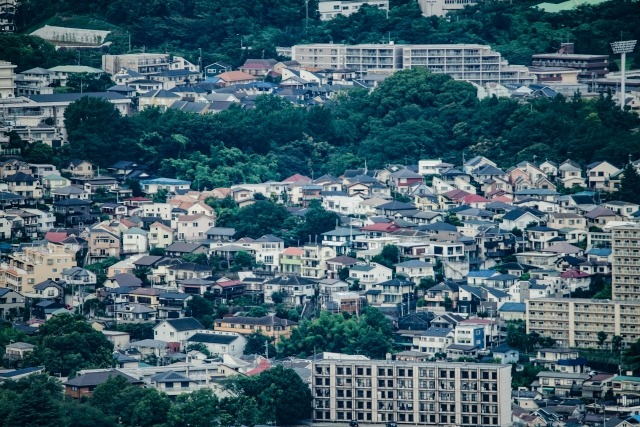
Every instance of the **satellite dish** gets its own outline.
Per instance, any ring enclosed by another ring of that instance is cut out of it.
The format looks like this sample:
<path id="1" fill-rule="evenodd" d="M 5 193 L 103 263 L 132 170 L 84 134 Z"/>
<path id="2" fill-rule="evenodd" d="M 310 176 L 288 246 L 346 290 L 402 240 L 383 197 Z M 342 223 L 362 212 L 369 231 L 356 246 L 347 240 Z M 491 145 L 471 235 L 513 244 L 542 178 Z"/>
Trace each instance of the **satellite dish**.
<path id="1" fill-rule="evenodd" d="M 516 369 L 515 367 L 516 372 L 522 372 L 524 370 L 524 366 L 521 364 L 516 365 Z"/>

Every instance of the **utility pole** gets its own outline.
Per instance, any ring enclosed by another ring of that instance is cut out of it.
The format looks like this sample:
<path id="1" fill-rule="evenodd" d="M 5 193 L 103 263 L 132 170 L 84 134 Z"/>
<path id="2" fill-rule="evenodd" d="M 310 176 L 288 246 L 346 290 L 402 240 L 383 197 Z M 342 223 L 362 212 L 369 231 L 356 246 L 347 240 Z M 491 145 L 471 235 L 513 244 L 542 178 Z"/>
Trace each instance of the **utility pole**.
<path id="1" fill-rule="evenodd" d="M 268 361 L 269 357 L 269 351 L 268 340 L 265 340 L 265 350 L 266 358 Z"/>
<path id="2" fill-rule="evenodd" d="M 309 15 L 309 0 L 305 0 L 305 33 L 307 32 Z"/>

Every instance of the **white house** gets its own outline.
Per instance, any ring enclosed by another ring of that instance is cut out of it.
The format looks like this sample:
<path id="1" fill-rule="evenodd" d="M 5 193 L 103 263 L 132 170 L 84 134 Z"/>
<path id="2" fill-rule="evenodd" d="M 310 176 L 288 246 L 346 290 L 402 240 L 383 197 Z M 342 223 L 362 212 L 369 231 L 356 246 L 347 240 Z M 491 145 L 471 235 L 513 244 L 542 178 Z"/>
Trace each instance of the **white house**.
<path id="1" fill-rule="evenodd" d="M 123 232 L 122 237 L 122 242 L 123 246 L 122 251 L 123 254 L 139 254 L 147 252 L 148 248 L 148 232 L 137 227 L 133 227 Z"/>
<path id="2" fill-rule="evenodd" d="M 140 181 L 143 190 L 147 195 L 151 195 L 155 194 L 160 190 L 166 190 L 170 193 L 174 193 L 179 190 L 189 190 L 191 183 L 190 181 L 176 179 L 164 178 L 155 178 L 157 179 L 145 180 Z"/>
<path id="3" fill-rule="evenodd" d="M 194 215 L 182 215 L 177 218 L 177 232 L 178 240 L 189 242 L 196 242 L 206 240 L 207 234 L 206 234 L 209 229 L 215 226 L 215 218 L 201 214 Z"/>
<path id="4" fill-rule="evenodd" d="M 362 285 L 372 284 L 387 281 L 392 279 L 392 269 L 374 262 L 367 264 L 361 263 L 350 268 L 350 280 L 353 281 L 357 280 Z"/>
<path id="5" fill-rule="evenodd" d="M 187 318 L 173 319 L 165 320 L 154 327 L 154 340 L 163 341 L 169 343 L 179 343 L 180 347 L 184 348 L 185 344 L 189 338 L 205 328 L 201 323 L 192 317 Z"/>
<path id="6" fill-rule="evenodd" d="M 420 279 L 425 278 L 429 278 L 434 279 L 435 275 L 433 267 L 433 264 L 424 261 L 416 260 L 411 260 L 396 264 L 395 265 L 397 274 L 402 274 L 410 280 L 414 282 L 419 283 Z"/>
<path id="7" fill-rule="evenodd" d="M 213 356 L 221 356 L 227 354 L 235 357 L 239 357 L 243 355 L 244 350 L 246 343 L 246 338 L 240 334 L 220 331 L 202 331 L 196 333 L 187 339 L 186 347 L 192 344 L 202 344 L 209 352 Z"/>

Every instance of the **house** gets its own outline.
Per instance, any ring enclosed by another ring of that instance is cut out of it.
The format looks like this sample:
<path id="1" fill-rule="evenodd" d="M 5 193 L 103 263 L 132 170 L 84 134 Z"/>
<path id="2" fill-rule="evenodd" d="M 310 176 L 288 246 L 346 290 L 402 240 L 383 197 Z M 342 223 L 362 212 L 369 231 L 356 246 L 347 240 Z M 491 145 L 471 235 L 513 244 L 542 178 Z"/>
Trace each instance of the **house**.
<path id="1" fill-rule="evenodd" d="M 418 283 L 421 279 L 426 278 L 434 279 L 435 275 L 433 267 L 433 264 L 424 261 L 416 260 L 409 260 L 394 265 L 396 269 L 396 274 L 402 275 L 412 281 Z"/>
<path id="2" fill-rule="evenodd" d="M 587 359 L 580 357 L 579 351 L 567 348 L 543 348 L 538 350 L 535 358 L 532 358 L 531 362 L 535 365 L 547 370 L 566 373 L 584 373 L 589 372 L 589 368 L 587 365 Z"/>
<path id="3" fill-rule="evenodd" d="M 280 294 L 283 298 L 282 303 L 289 306 L 294 306 L 303 305 L 308 302 L 314 297 L 316 289 L 316 281 L 306 278 L 293 275 L 291 276 L 280 276 L 266 281 L 263 286 L 264 292 L 264 299 L 266 303 L 275 303 L 273 299 L 274 294 Z"/>
<path id="4" fill-rule="evenodd" d="M 437 357 L 437 355 L 445 353 L 448 346 L 454 342 L 454 333 L 453 329 L 447 328 L 443 328 L 431 327 L 414 336 L 413 341 L 412 350 L 427 354 L 430 357 Z"/>
<path id="5" fill-rule="evenodd" d="M 68 284 L 74 285 L 85 286 L 91 286 L 96 285 L 96 274 L 90 271 L 80 267 L 74 267 L 67 269 L 62 270 L 62 280 Z"/>
<path id="6" fill-rule="evenodd" d="M 91 397 L 96 387 L 104 383 L 111 378 L 120 377 L 124 378 L 127 383 L 134 385 L 143 385 L 142 381 L 114 369 L 95 372 L 90 372 L 76 377 L 64 383 L 64 395 L 77 399 L 84 397 Z"/>
<path id="7" fill-rule="evenodd" d="M 519 351 L 510 347 L 506 344 L 502 344 L 497 346 L 492 349 L 493 358 L 498 360 L 502 363 L 508 363 L 512 364 L 514 363 L 518 363 L 519 359 Z"/>
<path id="8" fill-rule="evenodd" d="M 601 191 L 608 191 L 609 187 L 608 182 L 610 176 L 617 173 L 621 170 L 607 161 L 600 161 L 589 164 L 587 167 L 588 188 Z"/>
<path id="9" fill-rule="evenodd" d="M 415 283 L 407 280 L 406 281 L 398 278 L 372 284 L 364 284 L 366 298 L 370 304 L 385 307 L 394 307 L 398 304 L 407 303 L 413 295 L 413 291 L 415 287 Z"/>
<path id="10" fill-rule="evenodd" d="M 246 339 L 242 334 L 216 331 L 207 331 L 207 333 L 201 332 L 195 334 L 187 339 L 187 347 L 192 344 L 202 344 L 209 352 L 214 357 L 221 357 L 226 354 L 236 357 L 242 357 L 246 343 Z"/>
<path id="11" fill-rule="evenodd" d="M 4 355 L 4 359 L 11 361 L 20 361 L 24 360 L 27 355 L 35 349 L 35 345 L 23 342 L 12 342 L 6 345 Z"/>
<path id="12" fill-rule="evenodd" d="M 208 248 L 202 244 L 195 243 L 191 243 L 175 242 L 165 248 L 165 255 L 168 257 L 179 258 L 187 254 L 208 254 Z"/>
<path id="13" fill-rule="evenodd" d="M 25 298 L 19 293 L 11 289 L 5 288 L 0 288 L 0 320 L 11 320 L 21 315 L 25 308 Z"/>
<path id="14" fill-rule="evenodd" d="M 164 249 L 173 244 L 174 236 L 174 230 L 170 227 L 161 222 L 157 221 L 151 224 L 149 228 L 148 238 L 149 248 L 152 249 L 157 248 Z"/>
<path id="15" fill-rule="evenodd" d="M 43 190 L 39 181 L 30 174 L 27 174 L 23 172 L 17 172 L 3 179 L 7 186 L 9 192 L 22 197 L 27 200 L 41 199 L 43 196 Z"/>
<path id="16" fill-rule="evenodd" d="M 241 316 L 227 317 L 220 319 L 215 319 L 214 324 L 214 331 L 238 333 L 242 335 L 249 335 L 259 330 L 265 336 L 274 338 L 276 343 L 280 342 L 284 338 L 290 337 L 293 328 L 298 323 L 285 319 L 281 319 L 272 315 L 257 318 L 253 317 L 245 317 Z"/>
<path id="17" fill-rule="evenodd" d="M 89 178 L 94 176 L 95 171 L 95 167 L 92 163 L 85 160 L 77 159 L 73 159 L 68 162 L 65 166 L 61 168 L 61 172 L 70 174 L 77 177 L 84 177 Z"/>
<path id="18" fill-rule="evenodd" d="M 373 262 L 368 264 L 358 264 L 350 268 L 349 275 L 349 279 L 352 283 L 356 281 L 362 286 L 381 282 L 391 280 L 392 276 L 392 270 L 385 266 Z"/>
<path id="19" fill-rule="evenodd" d="M 195 242 L 207 240 L 207 231 L 215 226 L 215 218 L 213 217 L 202 214 L 197 214 L 193 215 L 182 215 L 177 218 L 177 239 L 188 242 Z"/>
<path id="20" fill-rule="evenodd" d="M 87 200 L 73 199 L 54 200 L 53 206 L 56 217 L 56 222 L 63 226 L 75 226 L 93 223 L 96 216 L 91 213 L 91 202 Z"/>
<path id="21" fill-rule="evenodd" d="M 228 71 L 220 74 L 216 76 L 221 85 L 226 87 L 234 85 L 252 83 L 257 81 L 257 78 L 250 74 L 248 74 L 242 71 Z"/>
<path id="22" fill-rule="evenodd" d="M 150 233 L 137 227 L 132 227 L 122 233 L 122 253 L 126 255 L 127 254 L 140 254 L 148 252 L 148 234 Z"/>
<path id="23" fill-rule="evenodd" d="M 164 178 L 158 178 L 154 179 L 146 180 L 141 180 L 140 183 L 144 192 L 148 195 L 152 195 L 156 194 L 160 190 L 165 190 L 169 193 L 176 193 L 180 190 L 189 190 L 191 183 L 190 181 L 176 179 Z"/>
<path id="24" fill-rule="evenodd" d="M 195 319 L 191 317 L 175 319 L 166 319 L 154 327 L 154 339 L 171 343 L 179 343 L 180 348 L 184 349 L 188 339 L 199 331 L 206 329 L 203 325 Z"/>
<path id="25" fill-rule="evenodd" d="M 173 371 L 168 371 L 156 374 L 151 377 L 150 385 L 160 392 L 173 397 L 184 393 L 188 393 L 197 390 L 199 387 L 198 382 L 189 378 L 189 377 Z"/>
<path id="26" fill-rule="evenodd" d="M 34 293 L 38 298 L 49 299 L 61 299 L 64 295 L 64 288 L 59 284 L 52 280 L 49 279 L 37 284 L 33 287 Z"/>
<path id="27" fill-rule="evenodd" d="M 501 221 L 502 221 L 499 226 L 502 230 L 510 231 L 515 228 L 520 230 L 524 230 L 530 223 L 540 224 L 541 220 L 539 217 L 530 212 L 526 210 L 514 209 L 502 216 Z"/>

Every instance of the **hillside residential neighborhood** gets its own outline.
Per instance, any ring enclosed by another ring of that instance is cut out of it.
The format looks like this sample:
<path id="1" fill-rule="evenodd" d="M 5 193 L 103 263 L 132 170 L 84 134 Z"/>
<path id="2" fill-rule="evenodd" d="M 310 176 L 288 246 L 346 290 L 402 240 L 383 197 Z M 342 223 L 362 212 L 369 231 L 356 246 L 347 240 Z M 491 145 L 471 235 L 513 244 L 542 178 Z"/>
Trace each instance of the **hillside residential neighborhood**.
<path id="1" fill-rule="evenodd" d="M 1 426 L 245 427 L 287 425 L 370 427 L 631 427 L 640 425 L 640 125 L 640 57 L 634 53 L 637 35 L 621 18 L 636 0 L 611 0 L 611 14 L 595 9 L 602 0 L 531 4 L 466 0 L 340 0 L 257 2 L 218 1 L 64 2 L 1 0 L 0 7 L 0 409 Z M 599 15 L 617 24 L 615 42 Z"/>
<path id="2" fill-rule="evenodd" d="M 124 159 L 101 173 L 90 162 L 75 159 L 61 172 L 52 165 L 34 165 L 13 158 L 0 164 L 3 180 L 1 226 L 5 242 L 0 265 L 0 316 L 34 331 L 50 318 L 66 313 L 81 313 L 114 344 L 114 375 L 175 395 L 207 387 L 224 394 L 217 379 L 236 374 L 253 375 L 281 362 L 265 357 L 243 355 L 249 336 L 257 330 L 277 343 L 291 336 L 299 323 L 268 313 L 260 317 L 224 315 L 208 328 L 189 315 L 189 300 L 205 296 L 218 304 L 232 305 L 239 299 L 298 307 L 304 318 L 320 311 L 358 315 L 366 306 L 380 309 L 394 325 L 396 353 L 384 362 L 359 355 L 329 354 L 294 361 L 314 394 L 314 420 L 475 425 L 597 425 L 603 417 L 622 420 L 640 412 L 640 378 L 620 371 L 595 370 L 581 351 L 630 347 L 640 339 L 635 316 L 640 309 L 636 248 L 640 243 L 640 205 L 613 198 L 626 170 L 605 161 L 582 166 L 574 162 L 523 162 L 501 170 L 491 159 L 479 156 L 454 166 L 437 159 L 421 159 L 417 165 L 391 165 L 381 170 L 357 169 L 313 179 L 298 174 L 281 181 L 196 191 L 188 181 L 145 175 L 143 167 Z M 335 228 L 294 245 L 270 233 L 259 238 L 238 237 L 236 229 L 218 226 L 213 200 L 229 200 L 242 207 L 267 199 L 285 206 L 289 213 L 302 219 L 314 208 L 337 213 Z M 84 370 L 64 383 L 68 397 L 90 396 L 94 388 L 112 375 L 103 370 Z M 507 324 L 520 322 L 550 345 L 524 352 L 507 345 Z M 135 341 L 112 325 L 153 324 L 153 338 Z M 529 384 L 512 389 L 512 377 L 525 362 L 541 369 Z M 5 359 L 20 363 L 35 346 L 18 342 L 6 346 Z M 121 183 L 130 176 L 145 177 L 139 181 L 145 196 L 134 196 Z M 379 257 L 388 246 L 397 248 L 397 259 L 384 266 Z M 610 284 L 610 296 L 592 299 L 595 283 Z M 250 256 L 252 267 L 230 268 L 242 256 Z M 94 197 L 115 194 L 118 202 L 95 202 Z M 205 264 L 214 258 L 222 270 Z M 91 267 L 111 259 L 101 270 Z M 581 398 L 598 402 L 587 406 Z M 570 193 L 563 189 L 583 187 Z"/>

